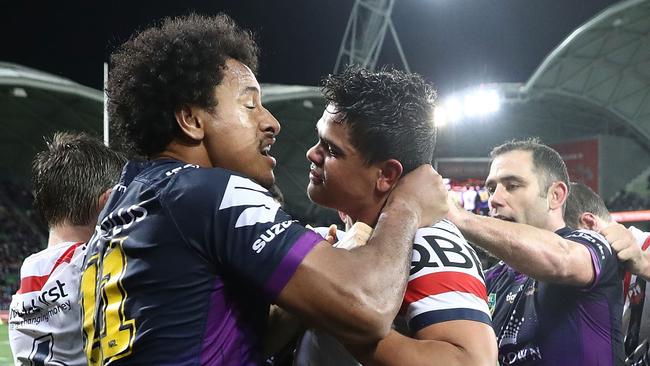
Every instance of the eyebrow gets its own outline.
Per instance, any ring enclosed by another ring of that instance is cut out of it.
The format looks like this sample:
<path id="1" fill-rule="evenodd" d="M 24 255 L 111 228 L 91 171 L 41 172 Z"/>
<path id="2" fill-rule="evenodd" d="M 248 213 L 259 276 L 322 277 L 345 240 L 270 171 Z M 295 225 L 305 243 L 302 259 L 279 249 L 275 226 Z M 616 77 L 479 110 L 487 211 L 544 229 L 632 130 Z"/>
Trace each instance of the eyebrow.
<path id="1" fill-rule="evenodd" d="M 254 93 L 256 92 L 260 94 L 261 97 L 261 92 L 259 88 L 255 86 L 248 86 L 246 87 L 240 91 L 239 95 L 242 96 L 249 93 Z"/>
<path id="2" fill-rule="evenodd" d="M 486 181 L 486 186 L 494 185 L 498 182 L 510 182 L 523 183 L 521 184 L 527 183 L 520 176 L 514 175 L 508 175 L 495 179 L 491 179 Z"/>

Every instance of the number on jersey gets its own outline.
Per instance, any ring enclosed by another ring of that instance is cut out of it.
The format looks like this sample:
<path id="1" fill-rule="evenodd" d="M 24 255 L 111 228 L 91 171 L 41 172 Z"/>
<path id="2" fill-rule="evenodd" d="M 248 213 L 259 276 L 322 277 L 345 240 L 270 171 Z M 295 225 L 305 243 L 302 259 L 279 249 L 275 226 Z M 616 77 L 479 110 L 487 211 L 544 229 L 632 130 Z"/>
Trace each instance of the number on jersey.
<path id="1" fill-rule="evenodd" d="M 124 305 L 127 295 L 121 281 L 127 267 L 127 260 L 123 250 L 122 244 L 126 237 L 111 240 L 101 262 L 98 261 L 99 256 L 96 252 L 89 258 L 81 281 L 82 297 L 84 341 L 85 352 L 91 365 L 106 364 L 111 360 L 115 360 L 128 356 L 131 352 L 133 339 L 135 338 L 135 320 L 127 319 L 124 312 Z"/>

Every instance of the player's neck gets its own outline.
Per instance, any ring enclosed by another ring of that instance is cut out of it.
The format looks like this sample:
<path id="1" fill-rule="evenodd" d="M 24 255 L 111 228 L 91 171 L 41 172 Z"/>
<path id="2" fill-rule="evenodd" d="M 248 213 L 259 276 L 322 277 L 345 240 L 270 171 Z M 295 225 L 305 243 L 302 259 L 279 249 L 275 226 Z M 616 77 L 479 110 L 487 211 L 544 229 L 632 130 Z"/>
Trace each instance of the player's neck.
<path id="1" fill-rule="evenodd" d="M 387 195 L 384 197 L 375 197 L 371 202 L 367 202 L 363 207 L 359 207 L 355 212 L 351 213 L 347 213 L 350 217 L 353 224 L 360 221 L 373 228 L 376 226 L 378 220 L 387 199 Z"/>
<path id="2" fill-rule="evenodd" d="M 177 139 L 173 139 L 164 150 L 151 158 L 170 158 L 187 163 L 199 165 L 199 166 L 208 168 L 213 166 L 205 149 L 202 144 L 197 144 L 191 145 Z"/>
<path id="3" fill-rule="evenodd" d="M 561 213 L 556 213 L 552 212 L 546 223 L 545 227 L 542 228 L 553 232 L 554 232 L 567 226 L 563 218 Z"/>
<path id="4" fill-rule="evenodd" d="M 48 242 L 48 248 L 58 245 L 65 242 L 85 242 L 89 240 L 94 231 L 94 226 L 76 225 L 70 225 L 65 224 L 50 228 Z"/>

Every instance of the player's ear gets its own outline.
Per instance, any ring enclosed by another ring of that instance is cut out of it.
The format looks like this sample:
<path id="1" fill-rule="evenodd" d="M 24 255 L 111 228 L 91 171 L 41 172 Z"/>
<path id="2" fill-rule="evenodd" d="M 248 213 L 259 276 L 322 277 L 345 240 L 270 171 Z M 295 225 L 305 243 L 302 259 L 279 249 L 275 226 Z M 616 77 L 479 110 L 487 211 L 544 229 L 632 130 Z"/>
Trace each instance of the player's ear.
<path id="1" fill-rule="evenodd" d="M 98 208 L 97 212 L 99 213 L 103 209 L 109 198 L 112 191 L 112 188 L 109 188 L 100 195 L 98 199 Z"/>
<path id="2" fill-rule="evenodd" d="M 548 204 L 550 209 L 556 209 L 561 208 L 564 204 L 568 196 L 569 191 L 568 187 L 563 181 L 557 181 L 552 183 L 548 190 L 547 195 Z"/>
<path id="3" fill-rule="evenodd" d="M 403 172 L 403 168 L 401 164 L 398 160 L 394 159 L 390 159 L 379 163 L 379 172 L 376 183 L 376 189 L 380 192 L 386 193 L 391 191 L 401 176 Z"/>
<path id="4" fill-rule="evenodd" d="M 599 221 L 597 217 L 593 213 L 587 212 L 585 212 L 580 215 L 579 220 L 580 228 L 582 228 L 595 231 L 599 231 L 600 227 L 599 226 Z"/>
<path id="5" fill-rule="evenodd" d="M 195 106 L 183 105 L 175 111 L 175 118 L 184 136 L 192 140 L 197 141 L 203 140 L 204 134 L 204 127 L 203 120 L 201 117 L 201 109 Z"/>

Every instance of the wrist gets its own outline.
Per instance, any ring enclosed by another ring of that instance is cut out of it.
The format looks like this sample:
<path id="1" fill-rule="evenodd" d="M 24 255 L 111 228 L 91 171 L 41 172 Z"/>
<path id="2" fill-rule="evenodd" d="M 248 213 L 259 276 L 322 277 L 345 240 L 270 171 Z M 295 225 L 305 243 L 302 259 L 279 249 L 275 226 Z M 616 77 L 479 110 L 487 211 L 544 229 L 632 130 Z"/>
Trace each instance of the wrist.
<path id="1" fill-rule="evenodd" d="M 646 279 L 650 279 L 650 253 L 644 252 L 643 251 L 641 258 L 642 258 L 640 271 L 641 272 L 637 274 Z"/>
<path id="2" fill-rule="evenodd" d="M 386 214 L 397 217 L 401 221 L 407 223 L 410 218 L 412 218 L 414 223 L 418 226 L 421 221 L 421 212 L 416 207 L 418 206 L 403 199 L 399 198 L 395 198 L 389 200 L 386 205 L 382 211 L 382 214 Z"/>

